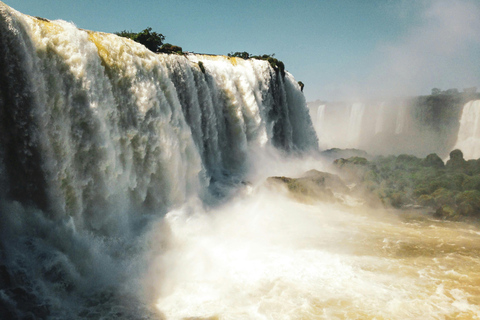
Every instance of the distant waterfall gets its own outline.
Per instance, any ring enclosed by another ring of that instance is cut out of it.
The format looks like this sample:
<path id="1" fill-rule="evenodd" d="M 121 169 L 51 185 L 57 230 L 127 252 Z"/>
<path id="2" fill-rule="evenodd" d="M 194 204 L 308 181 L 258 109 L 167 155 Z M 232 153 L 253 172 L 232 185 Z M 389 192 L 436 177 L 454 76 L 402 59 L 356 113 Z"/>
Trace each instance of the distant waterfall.
<path id="1" fill-rule="evenodd" d="M 324 123 L 325 119 L 325 113 L 326 105 L 324 104 L 320 105 L 319 104 L 317 111 L 315 123 L 315 128 L 321 129 Z"/>
<path id="2" fill-rule="evenodd" d="M 469 159 L 476 159 L 480 158 L 480 100 L 474 100 L 466 103 L 463 109 L 460 121 L 460 128 L 458 134 L 457 141 L 454 149 L 459 149 L 463 152 L 464 158 Z"/>
<path id="3" fill-rule="evenodd" d="M 351 105 L 348 126 L 348 141 L 349 147 L 355 147 L 358 145 L 362 130 L 362 125 L 363 117 L 365 110 L 365 105 L 361 103 L 355 103 Z"/>
<path id="4" fill-rule="evenodd" d="M 386 129 L 386 106 L 384 102 L 383 101 L 380 105 L 379 110 L 377 113 L 375 124 L 375 134 L 381 133 L 385 131 Z"/>
<path id="5" fill-rule="evenodd" d="M 402 104 L 402 105 L 399 106 L 397 113 L 395 129 L 395 134 L 400 134 L 404 133 L 408 130 L 407 125 L 407 110 L 406 106 Z"/>

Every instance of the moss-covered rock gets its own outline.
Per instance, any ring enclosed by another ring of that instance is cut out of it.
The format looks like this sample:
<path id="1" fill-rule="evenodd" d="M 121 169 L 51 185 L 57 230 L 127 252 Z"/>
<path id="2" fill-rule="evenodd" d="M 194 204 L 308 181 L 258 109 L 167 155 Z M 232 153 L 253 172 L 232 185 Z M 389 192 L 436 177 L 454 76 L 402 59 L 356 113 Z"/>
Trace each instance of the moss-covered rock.
<path id="1" fill-rule="evenodd" d="M 342 158 L 346 159 L 352 157 L 362 157 L 368 159 L 369 157 L 366 151 L 358 149 L 352 148 L 342 149 L 336 148 L 333 148 L 322 151 L 321 154 L 322 156 L 333 161 L 333 160 Z"/>
<path id="2" fill-rule="evenodd" d="M 282 185 L 287 188 L 288 191 L 298 198 L 305 201 L 315 201 L 317 200 L 331 202 L 335 202 L 339 200 L 335 195 L 336 192 L 344 193 L 348 193 L 349 189 L 342 180 L 336 175 L 315 170 L 310 170 L 301 177 L 299 178 L 291 178 L 282 176 L 276 177 L 269 177 L 266 181 L 272 184 Z"/>
<path id="3" fill-rule="evenodd" d="M 427 167 L 431 167 L 439 169 L 444 168 L 445 165 L 443 161 L 437 154 L 433 153 L 434 154 L 430 154 L 424 159 L 422 161 L 423 166 Z"/>

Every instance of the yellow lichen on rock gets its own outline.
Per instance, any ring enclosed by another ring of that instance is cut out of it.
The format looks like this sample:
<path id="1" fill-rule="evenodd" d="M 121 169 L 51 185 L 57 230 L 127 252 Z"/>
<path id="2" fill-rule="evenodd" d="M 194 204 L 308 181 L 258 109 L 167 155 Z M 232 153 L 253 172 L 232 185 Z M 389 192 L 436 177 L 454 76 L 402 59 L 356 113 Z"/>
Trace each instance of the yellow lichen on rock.
<path id="1" fill-rule="evenodd" d="M 109 65 L 113 64 L 109 56 L 109 53 L 102 43 L 103 38 L 101 34 L 91 31 L 86 31 L 88 32 L 89 40 L 93 43 L 94 43 L 97 48 L 100 57 L 105 64 Z"/>
<path id="2" fill-rule="evenodd" d="M 235 66 L 238 64 L 237 58 L 235 57 L 230 57 L 229 59 L 232 65 Z"/>

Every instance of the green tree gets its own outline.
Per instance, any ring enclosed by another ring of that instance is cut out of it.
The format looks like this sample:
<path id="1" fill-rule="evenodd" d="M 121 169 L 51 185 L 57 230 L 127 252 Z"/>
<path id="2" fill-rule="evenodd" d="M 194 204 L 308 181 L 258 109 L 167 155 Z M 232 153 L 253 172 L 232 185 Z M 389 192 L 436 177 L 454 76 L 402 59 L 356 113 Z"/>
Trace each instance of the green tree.
<path id="1" fill-rule="evenodd" d="M 162 34 L 152 31 L 152 27 L 149 27 L 138 33 L 134 33 L 130 31 L 123 31 L 116 33 L 117 35 L 131 39 L 137 42 L 142 44 L 150 50 L 155 53 L 159 53 L 165 39 L 165 38 Z"/>
<path id="2" fill-rule="evenodd" d="M 114 33 L 116 34 L 116 35 L 134 40 L 135 37 L 137 33 L 131 32 L 133 31 L 128 31 L 124 30 L 124 31 Z"/>
<path id="3" fill-rule="evenodd" d="M 150 50 L 153 52 L 159 52 L 165 38 L 163 35 L 156 32 L 152 32 L 152 28 L 148 27 L 141 32 L 136 35 L 134 40 L 144 45 Z"/>
<path id="4" fill-rule="evenodd" d="M 167 44 L 163 44 L 159 50 L 159 52 L 168 53 L 174 53 L 181 54 L 183 51 L 182 47 L 181 47 L 174 45 L 173 45 L 169 43 L 165 43 Z"/>
<path id="5" fill-rule="evenodd" d="M 237 52 L 233 53 L 233 52 L 228 54 L 229 57 L 237 57 L 245 59 L 248 59 L 252 56 L 247 52 Z"/>

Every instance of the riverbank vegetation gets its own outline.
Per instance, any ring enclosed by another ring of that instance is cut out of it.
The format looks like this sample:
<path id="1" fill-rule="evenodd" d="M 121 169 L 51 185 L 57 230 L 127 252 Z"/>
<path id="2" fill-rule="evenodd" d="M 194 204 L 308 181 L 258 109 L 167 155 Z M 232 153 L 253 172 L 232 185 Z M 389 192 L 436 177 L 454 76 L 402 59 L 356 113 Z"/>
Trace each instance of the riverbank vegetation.
<path id="1" fill-rule="evenodd" d="M 375 195 L 383 204 L 392 206 L 396 208 L 428 208 L 434 213 L 434 217 L 449 220 L 480 219 L 480 160 L 464 160 L 461 150 L 455 150 L 450 153 L 450 159 L 445 163 L 435 154 L 431 154 L 424 158 L 419 158 L 410 155 L 388 156 L 381 156 L 368 160 L 363 157 L 354 156 L 346 159 L 341 158 L 334 161 L 334 165 L 338 170 L 340 175 L 349 182 L 356 184 L 355 188 Z"/>

